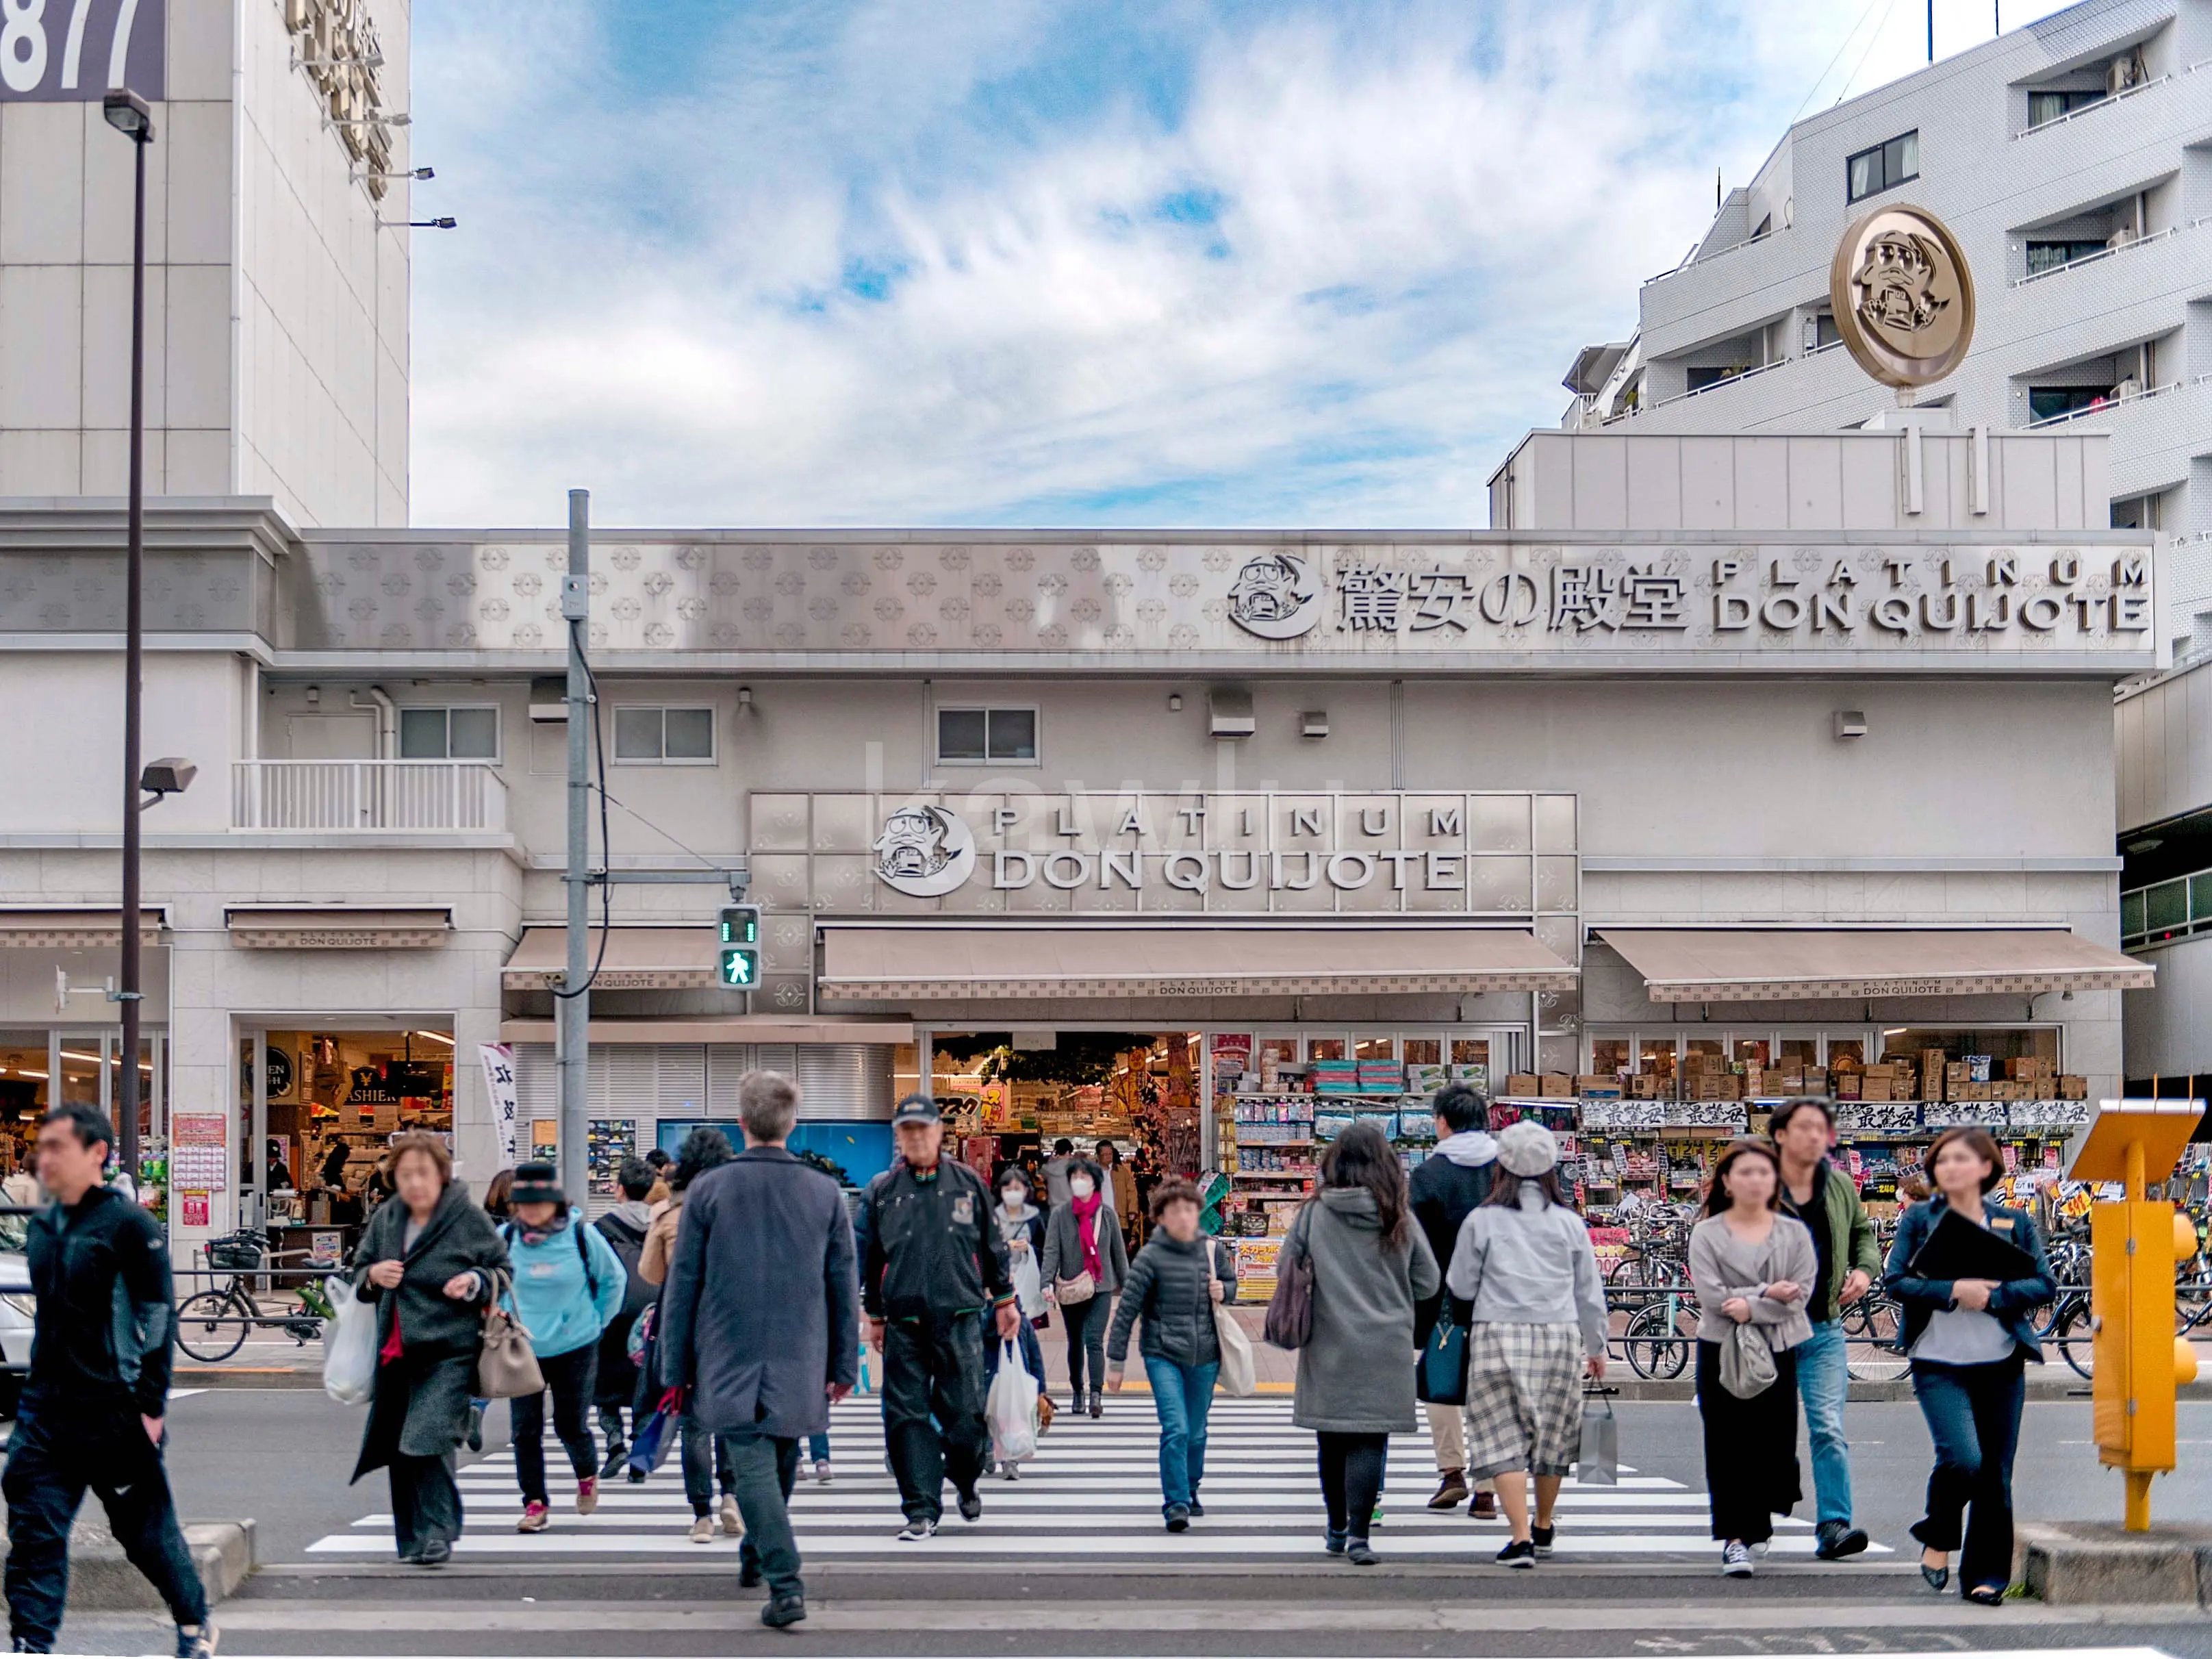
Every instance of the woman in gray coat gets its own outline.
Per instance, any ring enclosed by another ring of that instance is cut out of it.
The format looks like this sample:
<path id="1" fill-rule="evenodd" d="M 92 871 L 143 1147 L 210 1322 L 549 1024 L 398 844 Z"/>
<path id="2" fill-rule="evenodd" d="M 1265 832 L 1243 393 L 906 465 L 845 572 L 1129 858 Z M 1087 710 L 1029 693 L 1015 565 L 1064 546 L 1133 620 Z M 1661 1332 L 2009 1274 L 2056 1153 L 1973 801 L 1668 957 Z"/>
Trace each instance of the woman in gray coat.
<path id="1" fill-rule="evenodd" d="M 1072 1164 L 1068 1174 L 1069 1201 L 1052 1209 L 1047 1225 L 1041 1268 L 1045 1296 L 1059 1305 L 1066 1325 L 1072 1411 L 1084 1409 L 1086 1357 L 1090 1377 L 1089 1413 L 1093 1419 L 1102 1416 L 1105 1377 L 1104 1342 L 1112 1300 L 1127 1275 L 1128 1263 L 1121 1227 L 1095 1164 L 1080 1161 Z"/>
<path id="2" fill-rule="evenodd" d="M 1390 1144 L 1373 1125 L 1358 1124 L 1336 1139 L 1322 1158 L 1320 1192 L 1302 1208 L 1282 1248 L 1283 1267 L 1303 1255 L 1313 1264 L 1312 1333 L 1297 1352 L 1293 1422 L 1317 1431 L 1320 1477 L 1328 1514 L 1325 1548 L 1363 1566 L 1376 1562 L 1368 1535 L 1384 1479 L 1388 1436 L 1415 1431 L 1413 1304 L 1437 1293 L 1441 1275 L 1427 1240 L 1412 1220 L 1407 1177 Z"/>
<path id="3" fill-rule="evenodd" d="M 401 1561 L 429 1568 L 444 1565 L 463 1526 L 462 1504 L 453 1474 L 453 1457 L 467 1431 L 482 1338 L 482 1317 L 494 1291 L 494 1277 L 508 1272 L 507 1253 L 486 1215 L 471 1202 L 465 1185 L 452 1178 L 451 1156 L 439 1137 L 419 1132 L 398 1136 L 391 1154 L 398 1198 L 380 1206 L 366 1228 L 356 1255 L 357 1298 L 378 1304 L 380 1362 L 354 1481 L 379 1467 L 389 1468 L 397 1547 Z"/>

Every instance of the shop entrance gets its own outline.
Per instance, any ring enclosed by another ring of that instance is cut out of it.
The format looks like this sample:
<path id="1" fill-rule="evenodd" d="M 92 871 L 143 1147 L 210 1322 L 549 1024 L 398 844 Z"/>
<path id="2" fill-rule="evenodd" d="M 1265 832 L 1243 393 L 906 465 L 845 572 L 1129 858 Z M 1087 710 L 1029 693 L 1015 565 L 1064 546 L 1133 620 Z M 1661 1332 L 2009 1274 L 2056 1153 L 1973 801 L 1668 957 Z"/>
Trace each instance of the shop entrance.
<path id="1" fill-rule="evenodd" d="M 39 1118 L 54 1104 L 77 1103 L 93 1105 L 113 1119 L 119 1097 L 123 1053 L 119 1030 L 0 1028 L 0 1176 L 29 1163 Z M 140 1050 L 140 1132 L 149 1205 L 160 1213 L 160 1173 L 167 1130 L 166 1075 L 168 1043 L 165 1031 L 142 1034 Z"/>

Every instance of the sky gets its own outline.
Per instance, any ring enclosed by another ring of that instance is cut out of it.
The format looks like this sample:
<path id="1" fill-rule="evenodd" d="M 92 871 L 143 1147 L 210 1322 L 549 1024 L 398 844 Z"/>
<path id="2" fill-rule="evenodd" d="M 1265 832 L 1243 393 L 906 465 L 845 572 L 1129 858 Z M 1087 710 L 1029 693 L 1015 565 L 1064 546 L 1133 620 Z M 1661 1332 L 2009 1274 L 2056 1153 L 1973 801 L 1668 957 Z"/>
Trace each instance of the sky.
<path id="1" fill-rule="evenodd" d="M 1745 184 L 1790 122 L 1923 63 L 1927 0 L 414 0 L 410 161 L 438 173 L 415 191 L 415 212 L 460 221 L 414 240 L 412 516 L 416 523 L 521 526 L 565 522 L 567 489 L 589 487 L 599 525 L 682 526 L 1450 526 L 1486 523 L 1486 478 L 1523 432 L 1556 423 L 1570 397 L 1559 383 L 1582 344 L 1630 336 L 1640 282 L 1678 263 L 1710 222 L 1716 182 Z M 1934 0 L 1939 57 L 1990 38 L 1991 0 Z M 2007 28 L 2061 9 L 2051 0 L 2000 0 Z"/>

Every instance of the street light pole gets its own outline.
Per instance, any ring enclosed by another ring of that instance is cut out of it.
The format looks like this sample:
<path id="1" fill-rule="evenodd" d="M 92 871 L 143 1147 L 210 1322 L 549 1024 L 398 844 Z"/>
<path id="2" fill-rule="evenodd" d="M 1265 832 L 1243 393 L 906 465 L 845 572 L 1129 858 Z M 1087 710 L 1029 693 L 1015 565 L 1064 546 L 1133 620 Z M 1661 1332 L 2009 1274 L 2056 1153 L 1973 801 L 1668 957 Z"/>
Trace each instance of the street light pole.
<path id="1" fill-rule="evenodd" d="M 128 474 L 123 821 L 118 990 L 122 1050 L 118 1109 L 120 1164 L 135 1188 L 140 1178 L 139 1133 L 141 1011 L 141 772 L 143 521 L 143 367 L 147 152 L 155 134 L 149 105 L 127 89 L 110 92 L 103 101 L 106 118 L 133 142 L 135 166 L 133 270 Z"/>

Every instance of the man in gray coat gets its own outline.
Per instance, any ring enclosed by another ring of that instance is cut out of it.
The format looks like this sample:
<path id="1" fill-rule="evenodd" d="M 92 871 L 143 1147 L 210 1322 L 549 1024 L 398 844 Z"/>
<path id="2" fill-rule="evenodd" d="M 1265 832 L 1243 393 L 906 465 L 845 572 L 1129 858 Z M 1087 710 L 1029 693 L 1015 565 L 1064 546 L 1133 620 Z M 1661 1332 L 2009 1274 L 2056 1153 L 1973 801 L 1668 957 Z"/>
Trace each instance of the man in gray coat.
<path id="1" fill-rule="evenodd" d="M 788 1077 L 757 1070 L 741 1079 L 738 1097 L 746 1151 L 694 1181 L 688 1190 L 660 1310 L 659 1348 L 662 1385 L 690 1389 L 694 1417 L 729 1448 L 746 1534 L 741 1550 L 741 1585 L 769 1584 L 772 1596 L 760 1616 L 770 1626 L 788 1626 L 805 1617 L 800 1564 L 786 1506 L 795 1478 L 800 1438 L 828 1430 L 828 1404 L 845 1398 L 858 1380 L 858 1285 L 853 1233 L 836 1182 L 793 1157 L 784 1146 L 797 1116 L 799 1092 Z"/>

